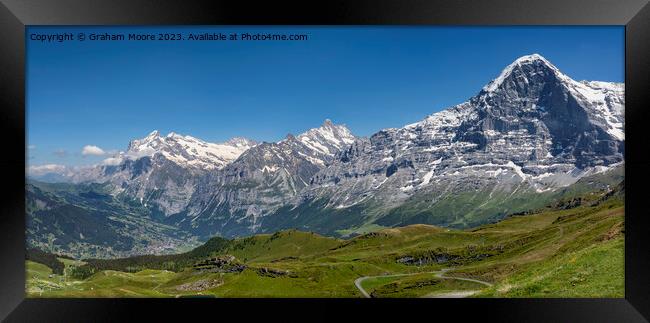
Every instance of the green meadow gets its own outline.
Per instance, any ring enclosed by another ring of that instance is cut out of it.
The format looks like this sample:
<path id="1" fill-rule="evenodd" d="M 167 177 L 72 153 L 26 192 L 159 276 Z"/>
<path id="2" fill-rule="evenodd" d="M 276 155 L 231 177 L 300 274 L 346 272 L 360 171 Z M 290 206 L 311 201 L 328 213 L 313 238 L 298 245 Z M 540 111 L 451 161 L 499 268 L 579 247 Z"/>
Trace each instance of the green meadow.
<path id="1" fill-rule="evenodd" d="M 26 286 L 28 297 L 327 297 L 365 297 L 354 281 L 361 279 L 360 286 L 370 297 L 541 297 L 624 297 L 624 206 L 622 196 L 596 196 L 581 205 L 569 207 L 547 207 L 525 215 L 511 216 L 499 222 L 465 230 L 457 230 L 419 224 L 392 228 L 377 227 L 353 238 L 339 239 L 322 236 L 316 233 L 288 230 L 231 240 L 213 238 L 201 247 L 178 255 L 136 257 L 110 260 L 91 259 L 77 260 L 58 258 L 64 265 L 63 273 L 55 274 L 49 266 L 30 260 L 26 261 L 27 277 Z"/>

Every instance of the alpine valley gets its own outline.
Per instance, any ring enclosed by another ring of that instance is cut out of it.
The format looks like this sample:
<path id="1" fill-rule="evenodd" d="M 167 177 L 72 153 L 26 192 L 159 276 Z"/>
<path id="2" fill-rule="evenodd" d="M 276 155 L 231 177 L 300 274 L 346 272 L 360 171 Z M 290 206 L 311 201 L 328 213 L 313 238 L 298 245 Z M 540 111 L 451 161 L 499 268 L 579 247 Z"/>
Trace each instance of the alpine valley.
<path id="1" fill-rule="evenodd" d="M 336 241 L 417 224 L 433 225 L 438 230 L 468 230 L 487 226 L 563 203 L 576 203 L 590 194 L 608 196 L 622 192 L 625 145 L 624 126 L 624 84 L 573 80 L 540 55 L 534 54 L 517 59 L 470 99 L 400 128 L 383 129 L 368 137 L 357 137 L 345 126 L 326 120 L 321 126 L 276 142 L 256 142 L 243 138 L 235 138 L 223 143 L 210 143 L 187 135 L 151 133 L 144 138 L 132 140 L 127 149 L 92 167 L 78 168 L 57 167 L 30 173 L 26 186 L 28 246 L 52 253 L 78 258 L 113 258 L 140 255 L 166 255 L 188 251 L 214 237 L 232 239 L 296 229 L 326 236 L 324 250 L 335 247 Z"/>

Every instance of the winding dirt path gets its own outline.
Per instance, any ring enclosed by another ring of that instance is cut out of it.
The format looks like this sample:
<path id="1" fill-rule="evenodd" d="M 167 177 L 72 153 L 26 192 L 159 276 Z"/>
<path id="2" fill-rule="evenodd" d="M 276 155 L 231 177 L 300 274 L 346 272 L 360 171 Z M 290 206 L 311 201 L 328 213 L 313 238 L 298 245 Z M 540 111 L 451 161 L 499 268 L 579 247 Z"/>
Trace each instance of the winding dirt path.
<path id="1" fill-rule="evenodd" d="M 435 277 L 441 279 L 450 279 L 468 281 L 484 285 L 488 287 L 492 286 L 491 283 L 475 279 L 455 277 L 449 277 L 444 275 L 452 268 L 446 268 L 438 271 L 397 274 L 370 276 L 365 276 L 358 278 L 354 281 L 355 286 L 362 294 L 366 298 L 371 298 L 370 294 L 362 287 L 363 281 L 373 278 L 388 277 L 397 277 L 410 276 L 422 274 L 435 274 Z M 428 294 L 422 297 L 443 298 L 461 298 L 470 296 L 480 291 L 476 290 L 468 291 L 461 290 L 455 291 L 437 294 L 435 293 Z"/>

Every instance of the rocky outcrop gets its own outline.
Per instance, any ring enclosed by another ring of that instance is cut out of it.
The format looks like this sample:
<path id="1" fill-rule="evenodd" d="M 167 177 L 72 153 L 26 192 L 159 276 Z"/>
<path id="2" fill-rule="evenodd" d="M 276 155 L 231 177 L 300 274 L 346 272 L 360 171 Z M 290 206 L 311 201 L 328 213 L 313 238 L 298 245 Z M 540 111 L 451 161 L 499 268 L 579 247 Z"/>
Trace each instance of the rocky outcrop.
<path id="1" fill-rule="evenodd" d="M 208 272 L 231 273 L 236 273 L 241 272 L 247 268 L 247 266 L 239 262 L 234 256 L 228 255 L 224 255 L 205 259 L 197 263 L 192 266 L 193 270 L 201 272 Z"/>

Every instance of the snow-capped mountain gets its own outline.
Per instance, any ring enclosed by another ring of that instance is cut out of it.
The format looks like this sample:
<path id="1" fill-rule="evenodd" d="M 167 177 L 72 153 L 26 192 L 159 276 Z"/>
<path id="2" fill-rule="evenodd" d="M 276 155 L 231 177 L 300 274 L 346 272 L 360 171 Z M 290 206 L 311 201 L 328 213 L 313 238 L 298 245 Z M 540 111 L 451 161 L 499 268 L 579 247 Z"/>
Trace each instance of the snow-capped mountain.
<path id="1" fill-rule="evenodd" d="M 542 103 L 555 106 L 557 102 L 549 102 L 550 98 L 539 98 L 539 96 L 551 93 L 540 87 L 540 83 L 549 86 L 558 86 L 561 93 L 570 96 L 588 115 L 590 123 L 596 125 L 618 140 L 624 141 L 624 84 L 607 82 L 591 81 L 576 81 L 564 74 L 550 62 L 538 54 L 533 54 L 521 57 L 504 69 L 498 77 L 483 88 L 483 93 L 489 97 L 500 94 L 504 95 L 508 92 L 516 96 L 507 97 L 508 100 L 516 100 L 520 98 L 529 100 L 537 98 Z M 537 89 L 530 89 L 531 84 L 539 85 Z M 528 108 L 535 108 L 535 105 Z"/>
<path id="2" fill-rule="evenodd" d="M 181 212 L 186 209 L 199 180 L 209 172 L 221 169 L 233 161 L 256 144 L 253 140 L 242 138 L 235 138 L 223 143 L 211 143 L 189 136 L 180 135 L 173 132 L 163 137 L 158 131 L 153 131 L 144 138 L 133 140 L 129 143 L 127 150 L 108 158 L 100 165 L 82 170 L 76 173 L 70 180 L 80 183 L 87 182 L 112 183 L 114 188 L 113 194 L 139 200 L 144 205 L 156 208 L 165 215 Z"/>
<path id="3" fill-rule="evenodd" d="M 484 221 L 486 216 L 503 216 L 516 210 L 513 204 L 521 208 L 530 207 L 523 201 L 511 201 L 517 197 L 552 191 L 573 183 L 583 176 L 599 172 L 623 162 L 624 144 L 624 93 L 622 84 L 603 82 L 578 82 L 565 75 L 542 56 L 535 54 L 519 58 L 470 100 L 432 115 L 419 122 L 396 129 L 385 129 L 368 138 L 359 139 L 340 154 L 331 165 L 314 176 L 313 184 L 304 193 L 306 199 L 326 199 L 327 207 L 335 210 L 363 204 L 369 209 L 377 209 L 374 215 L 377 219 L 399 211 L 399 221 L 387 220 L 379 223 L 394 225 L 412 216 L 420 216 L 420 221 L 439 224 L 464 226 Z M 465 198 L 465 206 L 449 211 L 446 204 Z M 437 212 L 453 213 L 443 215 Z"/>
<path id="4" fill-rule="evenodd" d="M 152 156 L 157 153 L 180 166 L 208 170 L 219 169 L 233 161 L 248 149 L 255 145 L 255 142 L 244 138 L 235 138 L 223 143 L 212 143 L 206 142 L 188 135 L 183 136 L 172 132 L 163 137 L 158 131 L 154 131 L 144 138 L 131 141 L 126 152 L 118 155 L 106 161 L 107 164 L 116 165 L 122 163 L 125 158 L 136 159 L 146 156 Z"/>
<path id="5" fill-rule="evenodd" d="M 254 230 L 259 227 L 259 219 L 286 205 L 308 187 L 314 174 L 327 166 L 339 152 L 357 138 L 343 125 L 335 125 L 328 119 L 320 127 L 311 129 L 297 136 L 289 135 L 284 139 L 275 143 L 263 143 L 249 149 L 238 158 L 219 172 L 213 172 L 204 178 L 190 204 L 186 214 L 192 219 L 182 223 L 213 233 L 223 233 L 233 230 L 239 233 Z"/>
<path id="6" fill-rule="evenodd" d="M 75 181 L 90 181 L 110 184 L 114 196 L 132 201 L 157 216 L 156 220 L 203 238 L 217 235 L 232 237 L 287 228 L 297 228 L 329 234 L 370 224 L 389 226 L 424 223 L 446 226 L 469 227 L 500 219 L 510 214 L 543 206 L 562 195 L 565 188 L 583 179 L 615 171 L 619 173 L 624 163 L 625 136 L 624 129 L 624 84 L 618 83 L 573 80 L 540 55 L 534 54 L 521 57 L 508 66 L 493 80 L 467 101 L 400 128 L 383 129 L 367 138 L 356 137 L 345 127 L 326 120 L 321 126 L 276 142 L 255 143 L 242 137 L 218 144 L 172 133 L 162 137 L 156 130 L 144 138 L 132 141 L 127 150 L 106 160 L 104 164 L 84 171 L 75 171 Z"/>
<path id="7" fill-rule="evenodd" d="M 312 153 L 309 153 L 310 157 L 315 158 L 312 162 L 322 165 L 324 165 L 325 160 L 332 157 L 342 149 L 354 142 L 355 136 L 351 133 L 349 129 L 342 125 L 335 125 L 327 118 L 322 125 L 318 128 L 311 129 L 295 138 L 307 148 Z"/>

